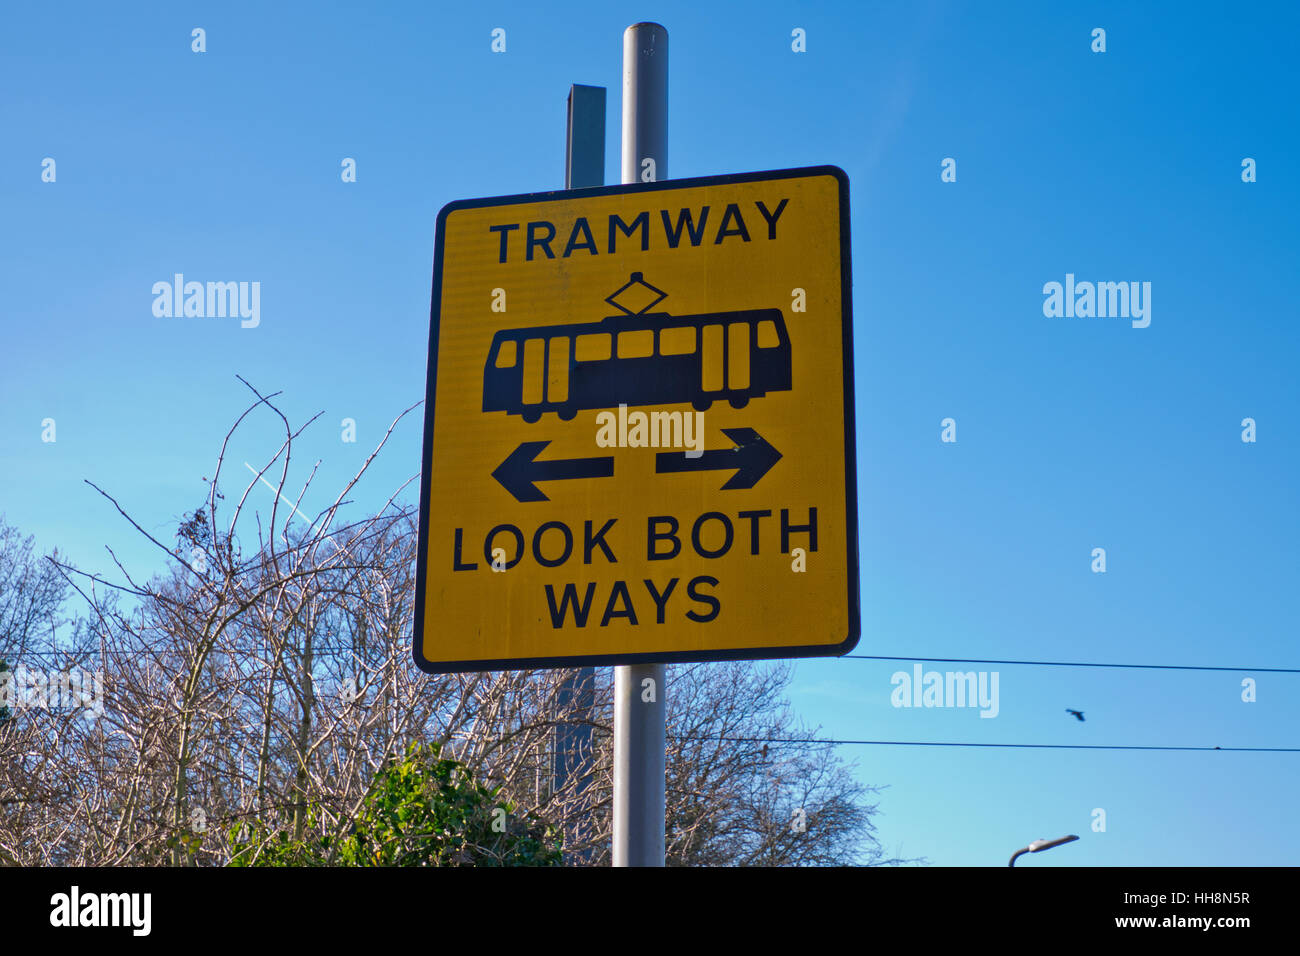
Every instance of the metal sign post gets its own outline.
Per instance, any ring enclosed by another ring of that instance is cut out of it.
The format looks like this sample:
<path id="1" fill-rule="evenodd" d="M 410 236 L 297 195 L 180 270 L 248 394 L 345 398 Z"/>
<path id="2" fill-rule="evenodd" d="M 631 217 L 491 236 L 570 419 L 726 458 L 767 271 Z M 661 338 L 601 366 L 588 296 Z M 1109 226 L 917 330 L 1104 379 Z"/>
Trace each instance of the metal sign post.
<path id="1" fill-rule="evenodd" d="M 665 857 L 665 764 L 666 756 L 664 663 L 652 663 L 615 667 L 615 708 L 613 770 L 613 866 L 664 866 Z M 667 118 L 668 36 L 665 27 L 645 21 L 626 28 L 623 40 L 622 122 L 621 180 L 624 184 L 667 179 Z"/>

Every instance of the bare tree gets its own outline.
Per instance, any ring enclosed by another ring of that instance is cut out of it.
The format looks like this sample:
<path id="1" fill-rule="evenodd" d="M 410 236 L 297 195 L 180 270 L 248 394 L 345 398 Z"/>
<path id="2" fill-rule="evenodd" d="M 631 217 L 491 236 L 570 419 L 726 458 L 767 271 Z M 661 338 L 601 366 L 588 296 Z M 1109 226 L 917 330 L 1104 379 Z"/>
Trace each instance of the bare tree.
<path id="1" fill-rule="evenodd" d="M 7 524 L 0 513 L 0 659 L 19 659 L 31 648 L 35 648 L 57 629 L 66 588 L 62 578 L 52 565 L 34 555 L 34 540 L 30 536 L 23 538 L 17 529 Z"/>
<path id="2" fill-rule="evenodd" d="M 270 397 L 248 386 L 253 397 L 224 439 L 203 503 L 181 520 L 173 542 L 151 536 L 108 492 L 91 485 L 134 529 L 167 555 L 167 571 L 140 582 L 112 556 L 114 576 L 86 573 L 52 556 L 59 580 L 10 576 L 26 583 L 20 596 L 0 601 L 21 622 L 52 613 L 63 582 L 78 593 L 87 611 L 65 640 L 67 657 L 102 670 L 107 700 L 101 715 L 51 710 L 23 712 L 0 727 L 0 800 L 16 811 L 0 815 L 0 861 L 30 864 L 223 864 L 230 858 L 232 825 L 248 820 L 295 837 L 338 837 L 353 824 L 379 768 L 414 742 L 435 742 L 517 811 L 561 828 L 570 860 L 608 863 L 611 807 L 612 676 L 599 670 L 589 709 L 567 693 L 563 669 L 426 676 L 411 662 L 418 516 L 400 497 L 413 478 L 357 517 L 352 494 L 410 407 L 398 417 L 359 470 L 321 510 L 305 514 L 319 461 L 296 490 L 290 483 L 293 450 L 311 421 L 294 429 Z M 831 747 L 797 724 L 785 700 L 791 667 L 740 662 L 669 669 L 668 860 L 677 865 L 772 865 L 889 863 L 874 838 L 872 788 L 859 784 Z M 279 422 L 283 439 L 252 476 L 226 466 L 233 435 L 255 414 Z M 555 728 L 575 723 L 593 728 L 589 771 L 557 787 L 552 778 Z"/>

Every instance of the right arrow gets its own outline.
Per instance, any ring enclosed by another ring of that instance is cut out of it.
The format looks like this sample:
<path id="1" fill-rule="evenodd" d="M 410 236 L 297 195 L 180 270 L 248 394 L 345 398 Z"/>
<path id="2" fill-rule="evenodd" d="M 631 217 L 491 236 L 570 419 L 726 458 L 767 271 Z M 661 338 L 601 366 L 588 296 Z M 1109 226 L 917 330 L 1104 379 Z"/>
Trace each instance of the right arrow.
<path id="1" fill-rule="evenodd" d="M 690 458 L 685 453 L 663 452 L 656 454 L 656 473 L 666 473 L 736 469 L 736 473 L 721 486 L 723 490 L 752 488 L 783 456 L 752 428 L 721 429 L 725 435 L 737 443 L 735 448 L 705 451 L 700 457 Z"/>

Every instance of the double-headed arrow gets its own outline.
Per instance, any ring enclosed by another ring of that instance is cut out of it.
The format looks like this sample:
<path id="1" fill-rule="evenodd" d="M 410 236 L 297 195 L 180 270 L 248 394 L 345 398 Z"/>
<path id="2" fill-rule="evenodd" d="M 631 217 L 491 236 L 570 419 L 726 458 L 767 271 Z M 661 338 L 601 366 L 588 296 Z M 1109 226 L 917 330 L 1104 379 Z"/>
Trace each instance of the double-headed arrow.
<path id="1" fill-rule="evenodd" d="M 549 439 L 521 443 L 491 475 L 519 502 L 546 501 L 550 499 L 535 486 L 534 482 L 586 478 L 611 477 L 614 473 L 614 457 L 544 461 L 534 460 L 549 443 Z"/>
<path id="2" fill-rule="evenodd" d="M 656 455 L 656 474 L 735 469 L 735 474 L 721 486 L 722 490 L 752 488 L 783 456 L 752 428 L 721 429 L 736 444 L 733 448 L 709 450 L 696 457 L 689 457 L 683 452 L 661 452 Z M 520 503 L 551 500 L 536 486 L 535 482 L 589 478 L 612 477 L 614 473 L 614 457 L 537 461 L 537 457 L 550 443 L 549 439 L 521 443 L 492 474 L 499 484 Z"/>
<path id="3" fill-rule="evenodd" d="M 736 473 L 722 486 L 722 490 L 752 488 L 783 456 L 752 428 L 739 428 L 721 429 L 724 434 L 737 443 L 733 448 L 706 451 L 698 457 L 690 458 L 685 453 L 661 452 L 656 455 L 656 473 L 667 473 L 736 469 Z"/>

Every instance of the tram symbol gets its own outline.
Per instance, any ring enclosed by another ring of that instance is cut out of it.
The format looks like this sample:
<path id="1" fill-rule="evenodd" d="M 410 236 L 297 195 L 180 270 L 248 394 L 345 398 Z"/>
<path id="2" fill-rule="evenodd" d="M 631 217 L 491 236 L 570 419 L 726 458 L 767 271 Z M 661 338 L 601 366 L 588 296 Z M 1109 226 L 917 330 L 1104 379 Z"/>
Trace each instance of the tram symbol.
<path id="1" fill-rule="evenodd" d="M 667 294 L 645 282 L 640 272 L 632 272 L 629 282 L 605 300 L 623 313 L 596 322 L 501 330 L 494 336 L 484 368 L 483 411 L 521 415 L 525 422 L 536 423 L 544 412 L 553 411 L 563 420 L 572 420 L 580 410 L 656 404 L 690 403 L 699 412 L 724 399 L 737 410 L 769 392 L 791 390 L 791 346 L 782 311 L 774 308 L 673 316 L 666 312 L 650 312 Z M 649 297 L 649 303 L 636 310 L 620 303 L 619 298 Z"/>

